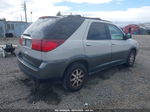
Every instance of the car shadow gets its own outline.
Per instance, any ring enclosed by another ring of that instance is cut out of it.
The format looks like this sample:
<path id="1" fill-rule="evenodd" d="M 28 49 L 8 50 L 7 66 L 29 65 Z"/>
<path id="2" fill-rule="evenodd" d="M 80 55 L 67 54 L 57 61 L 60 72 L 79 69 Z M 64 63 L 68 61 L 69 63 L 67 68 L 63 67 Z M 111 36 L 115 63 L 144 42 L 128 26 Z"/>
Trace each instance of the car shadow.
<path id="1" fill-rule="evenodd" d="M 28 97 L 28 103 L 36 103 L 40 101 L 42 101 L 48 104 L 54 105 L 58 105 L 61 101 L 63 99 L 61 99 L 63 95 L 67 95 L 72 93 L 66 90 L 62 87 L 62 84 L 58 83 L 54 83 L 55 81 L 52 82 L 48 80 L 40 82 L 34 81 L 28 78 L 21 80 L 24 85 L 28 87 L 30 91 Z M 125 71 L 124 72 L 129 70 L 128 68 L 122 65 L 120 66 L 118 66 L 107 69 L 92 75 L 88 77 L 87 82 L 83 88 L 84 89 L 89 89 L 93 87 L 93 85 L 99 84 L 98 83 L 102 80 L 107 80 L 111 78 L 117 72 L 121 70 L 121 71 Z"/>
<path id="2" fill-rule="evenodd" d="M 90 85 L 93 85 L 98 84 L 100 80 L 107 80 L 111 78 L 113 76 L 118 72 L 120 71 L 125 72 L 131 71 L 132 70 L 124 65 L 117 65 L 119 66 L 115 66 L 101 71 L 89 76 L 87 81 L 87 85 L 84 86 L 86 87 Z M 88 88 L 90 88 L 89 86 Z"/>
<path id="3" fill-rule="evenodd" d="M 40 82 L 34 81 L 30 79 L 26 78 L 28 79 L 21 80 L 25 86 L 27 86 L 30 90 L 30 92 L 28 96 L 28 103 L 36 103 L 40 101 L 42 101 L 48 104 L 54 105 L 58 105 L 61 101 L 61 96 L 55 92 L 53 88 L 54 84 L 50 82 L 46 81 L 47 82 Z M 59 84 L 55 84 L 60 86 L 62 85 Z"/>

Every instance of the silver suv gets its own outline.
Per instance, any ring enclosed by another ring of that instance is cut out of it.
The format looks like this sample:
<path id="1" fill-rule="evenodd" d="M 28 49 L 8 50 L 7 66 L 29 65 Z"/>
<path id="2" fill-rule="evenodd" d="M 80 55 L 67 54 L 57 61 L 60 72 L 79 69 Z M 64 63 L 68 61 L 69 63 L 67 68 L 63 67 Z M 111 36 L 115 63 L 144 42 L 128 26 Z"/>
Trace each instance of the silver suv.
<path id="1" fill-rule="evenodd" d="M 28 27 L 22 35 L 20 39 L 20 51 L 17 57 L 18 59 L 20 69 L 27 75 L 35 79 L 53 79 L 58 78 L 62 81 L 65 88 L 72 91 L 76 91 L 80 89 L 85 82 L 87 76 L 95 73 L 115 65 L 125 64 L 128 66 L 133 66 L 138 49 L 138 44 L 135 40 L 131 39 L 131 35 L 127 35 L 122 32 L 122 30 L 115 25 L 108 21 L 103 20 L 96 18 L 91 18 L 83 17 L 76 15 L 72 16 L 67 16 L 55 17 L 47 16 L 41 17 L 34 23 Z"/>

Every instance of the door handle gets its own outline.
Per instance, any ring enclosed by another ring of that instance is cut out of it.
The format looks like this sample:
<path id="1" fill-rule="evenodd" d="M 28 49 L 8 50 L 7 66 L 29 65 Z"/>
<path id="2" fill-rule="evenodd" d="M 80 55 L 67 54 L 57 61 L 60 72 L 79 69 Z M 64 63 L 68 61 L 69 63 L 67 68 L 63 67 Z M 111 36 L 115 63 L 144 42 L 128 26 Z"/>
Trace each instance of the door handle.
<path id="1" fill-rule="evenodd" d="M 113 43 L 112 43 L 112 45 L 117 45 Z"/>
<path id="2" fill-rule="evenodd" d="M 88 43 L 86 43 L 86 46 L 92 46 L 92 44 Z"/>

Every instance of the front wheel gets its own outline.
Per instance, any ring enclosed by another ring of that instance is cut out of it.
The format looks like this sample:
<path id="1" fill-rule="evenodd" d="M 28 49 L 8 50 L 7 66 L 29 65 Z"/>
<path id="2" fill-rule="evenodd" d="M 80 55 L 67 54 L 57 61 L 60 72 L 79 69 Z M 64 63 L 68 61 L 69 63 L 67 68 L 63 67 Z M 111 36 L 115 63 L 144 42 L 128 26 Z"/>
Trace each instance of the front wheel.
<path id="1" fill-rule="evenodd" d="M 130 67 L 132 67 L 134 64 L 136 56 L 136 51 L 135 50 L 131 50 L 129 56 L 128 56 L 126 65 Z"/>
<path id="2" fill-rule="evenodd" d="M 79 63 L 74 63 L 70 65 L 70 66 L 66 71 L 64 75 L 65 75 L 64 77 L 63 84 L 66 89 L 72 91 L 76 91 L 81 89 L 85 82 L 87 75 L 87 70 L 85 66 L 83 64 Z"/>

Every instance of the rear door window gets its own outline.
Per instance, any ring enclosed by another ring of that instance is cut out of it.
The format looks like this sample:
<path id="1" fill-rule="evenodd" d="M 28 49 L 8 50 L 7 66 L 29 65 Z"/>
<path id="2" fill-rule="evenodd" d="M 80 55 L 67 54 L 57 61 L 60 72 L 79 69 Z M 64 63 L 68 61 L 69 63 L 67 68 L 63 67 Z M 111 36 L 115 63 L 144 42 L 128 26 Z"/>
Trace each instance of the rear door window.
<path id="1" fill-rule="evenodd" d="M 106 28 L 104 23 L 96 22 L 92 23 L 91 25 L 88 33 L 87 40 L 108 40 L 109 38 Z"/>

